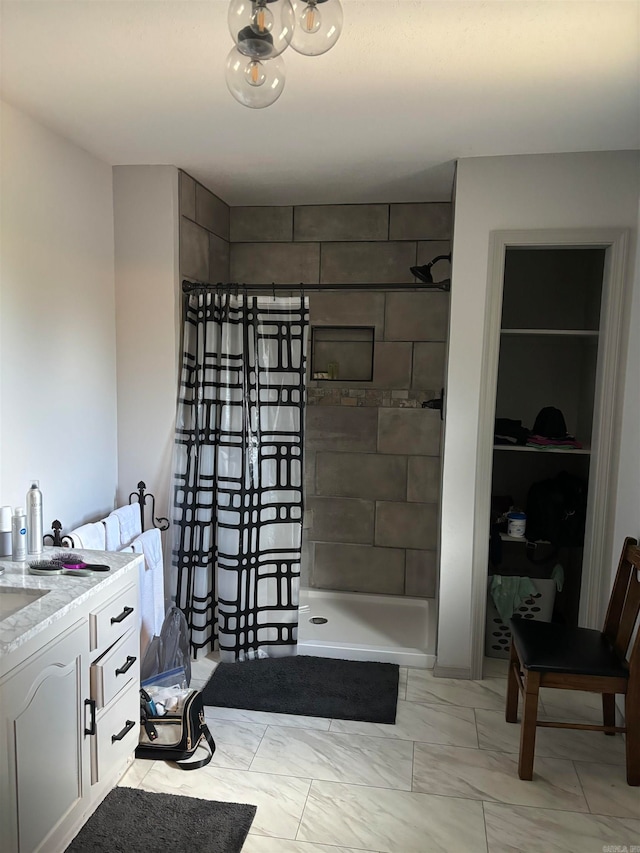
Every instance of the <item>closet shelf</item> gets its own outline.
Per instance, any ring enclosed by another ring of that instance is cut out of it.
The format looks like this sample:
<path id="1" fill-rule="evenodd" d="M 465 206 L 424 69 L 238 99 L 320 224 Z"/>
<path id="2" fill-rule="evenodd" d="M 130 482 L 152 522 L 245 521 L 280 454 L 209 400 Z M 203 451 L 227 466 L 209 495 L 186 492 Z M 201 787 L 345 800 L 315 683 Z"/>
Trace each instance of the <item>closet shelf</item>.
<path id="1" fill-rule="evenodd" d="M 541 328 L 537 329 L 519 328 L 504 328 L 500 330 L 502 335 L 518 335 L 541 336 L 556 336 L 579 337 L 588 337 L 597 338 L 599 333 L 598 330 L 572 329 L 555 329 Z"/>
<path id="2" fill-rule="evenodd" d="M 514 542 L 527 544 L 528 540 L 524 537 L 517 537 L 511 536 L 505 533 L 499 533 L 500 537 L 502 541 L 509 542 Z M 544 544 L 546 545 L 551 543 L 545 540 L 536 540 L 536 542 L 530 544 Z"/>
<path id="3" fill-rule="evenodd" d="M 557 454 L 582 455 L 590 455 L 591 450 L 589 446 L 584 446 L 580 449 L 575 448 L 553 447 L 533 447 L 518 445 L 494 445 L 494 451 L 529 452 L 544 454 Z"/>

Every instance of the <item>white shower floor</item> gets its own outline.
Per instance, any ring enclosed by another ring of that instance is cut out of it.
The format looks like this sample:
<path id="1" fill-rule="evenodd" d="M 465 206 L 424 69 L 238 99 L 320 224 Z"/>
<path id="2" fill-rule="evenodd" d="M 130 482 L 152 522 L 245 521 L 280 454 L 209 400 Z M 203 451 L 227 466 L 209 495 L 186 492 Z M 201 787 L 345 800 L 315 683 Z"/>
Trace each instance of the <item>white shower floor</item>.
<path id="1" fill-rule="evenodd" d="M 298 653 L 339 659 L 384 661 L 406 666 L 430 668 L 434 665 L 436 616 L 434 600 L 356 593 L 345 593 L 319 590 L 301 589 L 298 637 Z M 312 618 L 326 619 L 326 623 L 314 624 Z"/>

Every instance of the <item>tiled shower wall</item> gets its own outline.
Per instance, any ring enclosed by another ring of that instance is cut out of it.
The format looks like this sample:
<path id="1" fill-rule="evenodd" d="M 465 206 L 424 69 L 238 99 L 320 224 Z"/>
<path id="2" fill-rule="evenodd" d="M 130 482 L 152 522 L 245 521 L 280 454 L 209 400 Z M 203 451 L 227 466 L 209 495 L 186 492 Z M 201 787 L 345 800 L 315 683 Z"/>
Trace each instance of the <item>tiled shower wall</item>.
<path id="1" fill-rule="evenodd" d="M 228 205 L 182 170 L 179 170 L 180 206 L 180 222 L 179 255 L 180 277 L 203 282 L 227 282 L 229 278 L 229 229 L 230 209 Z"/>
<path id="2" fill-rule="evenodd" d="M 443 385 L 449 301 L 448 292 L 401 292 L 397 286 L 416 282 L 409 269 L 450 251 L 451 205 L 446 203 L 276 207 L 239 207 L 230 209 L 230 282 L 322 285 L 385 284 L 388 290 L 361 292 L 331 290 L 309 293 L 311 326 L 368 326 L 374 328 L 373 377 L 371 381 L 309 380 L 305 443 L 306 515 L 302 572 L 302 583 L 316 588 L 427 597 L 436 596 L 441 426 L 439 412 L 421 408 L 422 401 L 439 395 Z M 433 269 L 435 280 L 449 276 L 449 266 L 443 261 Z"/>

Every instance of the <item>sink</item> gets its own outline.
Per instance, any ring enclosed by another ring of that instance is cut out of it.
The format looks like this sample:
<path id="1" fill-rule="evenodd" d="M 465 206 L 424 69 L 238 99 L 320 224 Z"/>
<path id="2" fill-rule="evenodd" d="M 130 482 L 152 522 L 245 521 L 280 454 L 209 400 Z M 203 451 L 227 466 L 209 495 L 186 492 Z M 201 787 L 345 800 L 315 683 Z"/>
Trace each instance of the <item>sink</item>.
<path id="1" fill-rule="evenodd" d="M 0 590 L 0 621 L 4 620 L 48 593 L 50 590 L 42 589 L 29 589 L 14 587 L 2 587 Z"/>

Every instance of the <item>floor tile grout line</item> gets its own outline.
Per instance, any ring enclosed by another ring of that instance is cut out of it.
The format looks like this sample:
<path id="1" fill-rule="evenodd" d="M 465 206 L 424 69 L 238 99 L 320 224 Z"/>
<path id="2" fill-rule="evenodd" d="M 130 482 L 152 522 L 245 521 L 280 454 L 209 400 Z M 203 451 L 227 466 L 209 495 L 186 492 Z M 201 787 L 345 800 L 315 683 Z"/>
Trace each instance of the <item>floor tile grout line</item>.
<path id="1" fill-rule="evenodd" d="M 487 853 L 490 853 L 489 847 L 488 834 L 486 814 L 485 807 L 485 801 L 482 799 L 481 804 L 483 817 L 483 821 L 485 837 L 485 842 Z"/>

